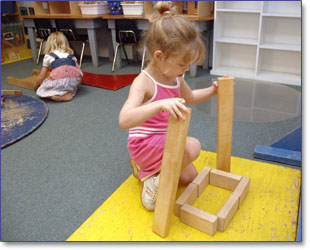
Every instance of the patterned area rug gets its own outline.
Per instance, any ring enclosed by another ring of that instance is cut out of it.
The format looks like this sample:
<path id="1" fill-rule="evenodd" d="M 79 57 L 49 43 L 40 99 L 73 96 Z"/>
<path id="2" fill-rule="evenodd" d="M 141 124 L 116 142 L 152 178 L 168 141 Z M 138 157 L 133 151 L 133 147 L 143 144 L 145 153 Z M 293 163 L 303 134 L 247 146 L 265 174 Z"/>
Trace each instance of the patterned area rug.
<path id="1" fill-rule="evenodd" d="M 4 148 L 10 145 L 23 138 L 34 131 L 43 123 L 46 118 L 48 114 L 48 109 L 46 105 L 43 101 L 28 96 L 22 95 L 4 95 L 5 101 L 5 107 L 1 108 L 1 148 Z"/>

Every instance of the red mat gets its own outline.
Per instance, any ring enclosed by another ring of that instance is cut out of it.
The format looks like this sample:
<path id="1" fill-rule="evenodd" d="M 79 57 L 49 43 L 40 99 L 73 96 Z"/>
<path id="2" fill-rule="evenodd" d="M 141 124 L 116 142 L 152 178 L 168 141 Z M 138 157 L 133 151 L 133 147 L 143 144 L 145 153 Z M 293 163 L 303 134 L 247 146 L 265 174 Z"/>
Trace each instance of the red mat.
<path id="1" fill-rule="evenodd" d="M 103 88 L 111 90 L 116 90 L 131 84 L 133 81 L 138 75 L 138 74 L 115 75 L 108 75 L 91 73 L 87 72 L 83 72 L 82 84 L 88 85 L 96 87 Z"/>

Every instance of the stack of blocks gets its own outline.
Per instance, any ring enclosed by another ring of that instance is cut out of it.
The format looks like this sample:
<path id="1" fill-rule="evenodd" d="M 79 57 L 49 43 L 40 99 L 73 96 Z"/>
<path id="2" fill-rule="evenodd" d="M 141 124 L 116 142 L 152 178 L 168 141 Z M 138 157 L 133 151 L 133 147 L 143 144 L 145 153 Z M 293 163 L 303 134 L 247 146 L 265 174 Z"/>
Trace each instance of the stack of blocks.
<path id="1" fill-rule="evenodd" d="M 232 138 L 234 90 L 235 82 L 234 77 L 218 77 L 218 91 L 217 159 L 217 169 L 205 168 L 201 172 L 188 186 L 175 203 L 176 192 L 180 175 L 185 145 L 190 119 L 191 112 L 185 116 L 185 120 L 180 119 L 176 120 L 170 115 L 168 125 L 165 145 L 157 198 L 155 208 L 153 223 L 153 231 L 162 237 L 166 237 L 168 235 L 174 206 L 176 216 L 180 217 L 181 222 L 200 230 L 213 236 L 217 230 L 224 232 L 236 212 L 242 203 L 249 190 L 250 180 L 249 178 L 230 173 L 230 165 Z M 209 184 L 222 188 L 234 191 L 216 216 L 191 206 Z"/>
<path id="2" fill-rule="evenodd" d="M 244 200 L 249 190 L 250 180 L 248 177 L 244 177 L 224 171 L 207 167 L 205 167 L 193 181 L 188 186 L 175 203 L 175 215 L 180 217 L 180 221 L 210 235 L 214 235 L 217 230 L 224 232 L 236 212 Z M 217 215 L 213 215 L 207 212 L 203 211 L 191 206 L 194 202 L 203 192 L 209 184 L 215 186 L 229 190 L 233 192 Z"/>

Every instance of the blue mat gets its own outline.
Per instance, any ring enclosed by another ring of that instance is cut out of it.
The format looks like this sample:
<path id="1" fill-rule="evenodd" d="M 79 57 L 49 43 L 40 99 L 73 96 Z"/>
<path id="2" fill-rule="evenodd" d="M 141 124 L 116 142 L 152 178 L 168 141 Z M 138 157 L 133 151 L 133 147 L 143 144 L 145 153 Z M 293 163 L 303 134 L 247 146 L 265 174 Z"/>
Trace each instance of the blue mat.
<path id="1" fill-rule="evenodd" d="M 4 95 L 5 101 L 5 107 L 1 109 L 1 149 L 8 146 L 23 138 L 32 132 L 36 129 L 43 123 L 46 118 L 48 113 L 48 109 L 46 105 L 43 101 L 28 96 L 20 95 Z"/>
<path id="2" fill-rule="evenodd" d="M 280 139 L 269 146 L 257 145 L 254 152 L 254 157 L 266 160 L 284 163 L 297 166 L 301 166 L 302 160 L 302 131 L 301 127 L 299 127 L 292 131 Z"/>

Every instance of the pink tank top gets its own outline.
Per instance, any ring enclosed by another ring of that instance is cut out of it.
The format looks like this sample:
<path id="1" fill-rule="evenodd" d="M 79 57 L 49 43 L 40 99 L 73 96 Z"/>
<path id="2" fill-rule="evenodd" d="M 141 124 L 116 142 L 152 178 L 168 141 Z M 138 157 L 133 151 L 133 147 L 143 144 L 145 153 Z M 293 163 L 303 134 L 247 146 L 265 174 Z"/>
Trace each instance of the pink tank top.
<path id="1" fill-rule="evenodd" d="M 161 111 L 143 123 L 139 126 L 129 129 L 129 138 L 136 137 L 148 137 L 152 135 L 157 135 L 166 134 L 167 127 L 169 118 L 169 112 L 165 112 Z M 144 70 L 142 71 L 153 81 L 155 89 L 153 97 L 144 104 L 143 105 L 159 100 L 177 97 L 180 97 L 180 82 L 178 78 L 176 78 L 177 84 L 174 86 L 166 85 L 158 82 L 147 72 Z"/>

